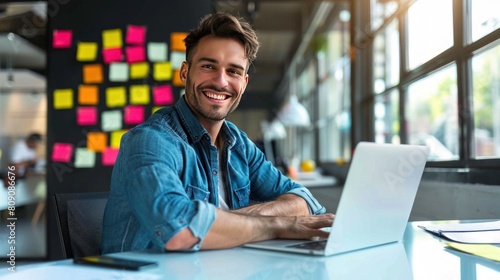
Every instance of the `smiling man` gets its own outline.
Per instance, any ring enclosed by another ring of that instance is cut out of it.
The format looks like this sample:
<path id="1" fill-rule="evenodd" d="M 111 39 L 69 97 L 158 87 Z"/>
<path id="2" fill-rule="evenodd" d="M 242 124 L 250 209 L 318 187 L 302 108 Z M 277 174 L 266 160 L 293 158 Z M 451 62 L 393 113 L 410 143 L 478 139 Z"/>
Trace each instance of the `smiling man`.
<path id="1" fill-rule="evenodd" d="M 293 182 L 272 165 L 248 137 L 233 124 L 224 119 L 236 109 L 248 83 L 248 68 L 255 58 L 259 45 L 256 34 L 247 23 L 225 13 L 217 13 L 203 18 L 199 26 L 185 38 L 186 50 L 186 61 L 182 63 L 180 74 L 185 87 L 185 93 L 175 105 L 157 111 L 150 119 L 134 128 L 123 136 L 118 157 L 113 172 L 108 203 L 105 210 L 102 246 L 103 253 L 156 248 L 167 250 L 190 250 L 231 248 L 249 242 L 278 238 L 309 238 L 328 235 L 320 228 L 332 225 L 333 214 L 324 214 L 325 210 L 306 188 Z M 259 203 L 249 205 L 250 199 Z"/>

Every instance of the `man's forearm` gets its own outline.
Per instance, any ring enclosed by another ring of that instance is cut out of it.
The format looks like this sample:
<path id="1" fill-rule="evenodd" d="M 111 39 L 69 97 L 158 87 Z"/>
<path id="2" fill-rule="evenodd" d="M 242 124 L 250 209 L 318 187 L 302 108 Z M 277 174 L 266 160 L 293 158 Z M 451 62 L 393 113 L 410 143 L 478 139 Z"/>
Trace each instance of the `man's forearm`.
<path id="1" fill-rule="evenodd" d="M 275 200 L 268 202 L 256 204 L 243 208 L 230 211 L 232 212 L 245 214 L 252 215 L 275 216 L 303 216 L 310 215 L 309 207 L 306 201 L 302 197 L 292 194 L 283 194 Z"/>

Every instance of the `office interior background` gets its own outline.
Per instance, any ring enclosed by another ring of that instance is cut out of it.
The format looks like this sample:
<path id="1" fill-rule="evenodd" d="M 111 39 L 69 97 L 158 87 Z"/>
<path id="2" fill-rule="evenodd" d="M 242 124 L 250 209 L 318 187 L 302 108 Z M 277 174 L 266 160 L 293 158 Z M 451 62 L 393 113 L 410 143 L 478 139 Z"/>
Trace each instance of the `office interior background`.
<path id="1" fill-rule="evenodd" d="M 314 160 L 320 173 L 337 177 L 337 186 L 312 190 L 330 212 L 334 212 L 356 143 L 360 141 L 428 145 L 431 151 L 410 220 L 424 220 L 490 218 L 500 217 L 500 103 L 500 1 L 480 0 L 330 0 L 216 0 L 207 2 L 208 12 L 220 10 L 228 11 L 249 21 L 257 31 L 262 45 L 256 60 L 249 70 L 249 84 L 238 109 L 228 118 L 257 142 L 262 143 L 270 160 L 294 166 L 305 159 Z M 7 167 L 9 146 L 34 130 L 44 135 L 44 144 L 37 150 L 39 157 L 46 160 L 46 169 L 30 177 L 29 183 L 34 185 L 25 204 L 16 206 L 21 219 L 18 231 L 20 258 L 57 258 L 59 254 L 50 243 L 58 243 L 57 231 L 49 229 L 54 218 L 51 196 L 55 192 L 75 192 L 70 178 L 81 171 L 73 169 L 64 175 L 69 179 L 56 181 L 49 178 L 55 164 L 50 159 L 57 129 L 50 117 L 55 86 L 49 86 L 53 80 L 65 78 L 51 76 L 49 70 L 59 58 L 50 56 L 52 49 L 52 33 L 65 10 L 81 1 L 0 1 L 0 128 L 1 170 Z M 89 191 L 107 191 L 110 185 L 87 182 Z M 85 175 L 100 177 L 109 175 L 110 167 L 103 168 L 106 172 L 90 170 Z M 7 242 L 0 241 L 1 253 L 7 250 Z M 301 118 L 290 118 L 286 111 L 292 111 Z M 1 227 L 1 238 L 7 235 L 7 228 Z M 113 1 L 104 1 L 106 7 L 113 7 Z M 188 26 L 195 27 L 198 20 L 192 20 Z M 74 14 L 75 21 L 83 15 Z M 181 1 L 169 1 L 172 6 Z M 97 4 L 94 9 L 105 9 Z"/>

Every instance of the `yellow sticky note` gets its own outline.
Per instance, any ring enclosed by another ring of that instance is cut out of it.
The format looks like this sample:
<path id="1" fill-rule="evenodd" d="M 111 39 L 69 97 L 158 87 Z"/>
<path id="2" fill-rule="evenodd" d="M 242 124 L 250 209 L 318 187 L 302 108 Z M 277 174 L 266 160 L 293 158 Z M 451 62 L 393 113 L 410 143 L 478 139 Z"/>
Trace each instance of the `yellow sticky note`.
<path id="1" fill-rule="evenodd" d="M 152 113 L 154 113 L 159 110 L 163 108 L 163 106 L 154 106 L 152 109 Z"/>
<path id="2" fill-rule="evenodd" d="M 500 260 L 500 248 L 490 244 L 467 244 L 451 242 L 444 242 L 450 247 L 460 251 L 479 256 L 499 262 Z"/>
<path id="3" fill-rule="evenodd" d="M 150 103 L 150 90 L 149 85 L 131 85 L 129 90 L 130 92 L 130 104 L 135 104 L 146 105 Z"/>
<path id="4" fill-rule="evenodd" d="M 53 101 L 54 109 L 69 109 L 73 108 L 73 90 L 71 89 L 56 89 L 55 91 L 54 89 Z"/>
<path id="5" fill-rule="evenodd" d="M 96 59 L 97 55 L 98 47 L 97 43 L 93 42 L 79 42 L 77 46 L 77 61 L 93 61 Z"/>
<path id="6" fill-rule="evenodd" d="M 172 70 L 171 63 L 169 62 L 162 62 L 160 63 L 155 63 L 153 67 L 154 68 L 154 72 L 153 76 L 156 81 L 164 81 L 171 80 L 172 76 Z"/>
<path id="7" fill-rule="evenodd" d="M 149 66 L 147 62 L 140 62 L 138 63 L 134 63 L 130 65 L 130 78 L 132 79 L 136 79 L 145 78 L 148 76 L 149 72 Z"/>
<path id="8" fill-rule="evenodd" d="M 120 147 L 120 143 L 122 136 L 128 131 L 126 130 L 117 130 L 119 131 L 115 131 L 111 132 L 110 147 L 114 148 L 118 148 Z"/>
<path id="9" fill-rule="evenodd" d="M 121 48 L 123 44 L 122 33 L 121 29 L 111 29 L 107 30 L 102 31 L 103 48 L 105 49 L 112 48 Z"/>
<path id="10" fill-rule="evenodd" d="M 107 134 L 103 132 L 89 132 L 87 135 L 87 149 L 91 151 L 99 152 L 103 152 L 106 149 L 107 145 Z"/>
<path id="11" fill-rule="evenodd" d="M 126 105 L 126 91 L 125 87 L 110 87 L 106 89 L 106 105 L 111 108 L 116 107 L 122 107 Z"/>
<path id="12" fill-rule="evenodd" d="M 81 105 L 97 105 L 99 100 L 98 93 L 99 89 L 98 86 L 94 85 L 80 85 L 78 91 L 78 103 Z"/>
<path id="13" fill-rule="evenodd" d="M 85 84 L 94 83 L 102 83 L 103 81 L 103 72 L 102 65 L 98 64 L 88 64 L 83 66 L 83 80 Z"/>

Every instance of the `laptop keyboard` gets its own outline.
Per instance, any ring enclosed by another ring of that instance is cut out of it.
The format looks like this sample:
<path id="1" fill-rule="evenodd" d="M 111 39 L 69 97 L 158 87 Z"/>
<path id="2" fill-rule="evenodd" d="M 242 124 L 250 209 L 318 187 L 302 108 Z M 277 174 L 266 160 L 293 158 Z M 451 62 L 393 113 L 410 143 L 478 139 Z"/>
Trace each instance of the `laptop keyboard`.
<path id="1" fill-rule="evenodd" d="M 305 249 L 314 250 L 324 250 L 326 246 L 327 240 L 322 240 L 318 241 L 313 241 L 307 242 L 291 245 L 286 246 L 286 247 L 295 248 Z"/>

